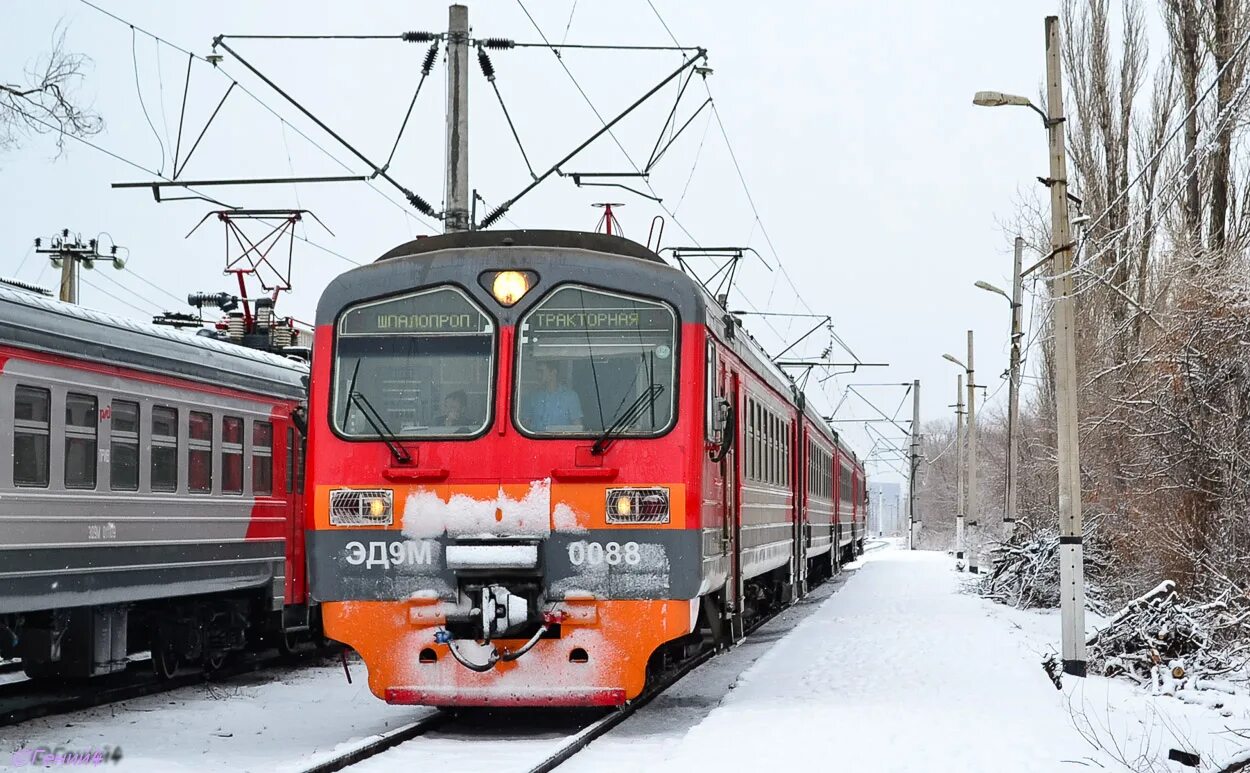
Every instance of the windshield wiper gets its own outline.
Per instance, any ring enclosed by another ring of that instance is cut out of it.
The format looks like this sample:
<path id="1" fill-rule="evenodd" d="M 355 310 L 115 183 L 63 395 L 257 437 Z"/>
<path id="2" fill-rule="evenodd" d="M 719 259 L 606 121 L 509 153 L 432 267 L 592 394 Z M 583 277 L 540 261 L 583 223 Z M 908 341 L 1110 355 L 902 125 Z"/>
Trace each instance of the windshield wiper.
<path id="1" fill-rule="evenodd" d="M 664 386 L 657 384 L 653 384 L 645 390 L 628 406 L 624 410 L 603 433 L 592 446 L 591 453 L 595 455 L 602 455 L 612 444 L 620 432 L 637 420 L 644 412 L 650 408 L 664 391 Z"/>
<path id="2" fill-rule="evenodd" d="M 384 441 L 397 463 L 406 465 L 412 462 L 411 454 L 407 450 L 400 442 L 398 437 L 390 428 L 381 415 L 374 407 L 365 395 L 359 392 L 355 388 L 361 362 L 358 357 L 354 368 L 348 391 L 348 403 L 344 410 L 343 423 L 345 428 L 352 405 L 356 405 L 373 430 Z"/>

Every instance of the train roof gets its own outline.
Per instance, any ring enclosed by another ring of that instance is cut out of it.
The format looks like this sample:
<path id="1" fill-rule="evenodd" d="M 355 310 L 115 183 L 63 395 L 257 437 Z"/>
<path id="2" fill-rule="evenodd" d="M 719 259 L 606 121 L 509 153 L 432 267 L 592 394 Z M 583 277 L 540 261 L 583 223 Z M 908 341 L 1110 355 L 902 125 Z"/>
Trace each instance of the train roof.
<path id="1" fill-rule="evenodd" d="M 309 371 L 306 364 L 273 354 L 202 336 L 86 308 L 28 292 L 0 286 L 0 343 L 106 364 L 128 367 L 147 372 L 236 388 L 255 393 L 294 398 L 304 397 L 304 380 Z"/>
<path id="2" fill-rule="evenodd" d="M 664 265 L 668 265 L 659 255 L 638 243 L 620 236 L 588 232 L 536 229 L 522 230 L 493 230 L 458 232 L 419 238 L 397 246 L 378 258 L 376 262 L 402 257 L 407 257 L 449 249 L 499 247 L 550 247 L 573 248 L 645 260 Z"/>

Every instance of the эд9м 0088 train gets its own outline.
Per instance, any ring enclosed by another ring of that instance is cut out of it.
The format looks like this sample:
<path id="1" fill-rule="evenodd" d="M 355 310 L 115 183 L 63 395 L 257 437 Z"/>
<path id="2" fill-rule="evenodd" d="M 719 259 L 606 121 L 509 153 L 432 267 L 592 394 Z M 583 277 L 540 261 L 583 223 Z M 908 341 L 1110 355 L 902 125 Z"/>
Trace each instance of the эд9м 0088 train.
<path id="1" fill-rule="evenodd" d="M 19 657 L 31 676 L 92 676 L 124 669 L 128 652 L 150 648 L 157 675 L 170 677 L 182 661 L 214 667 L 255 633 L 269 634 L 281 646 L 315 622 L 305 583 L 302 527 L 302 431 L 296 419 L 306 392 L 307 367 L 303 363 L 221 341 L 107 315 L 0 286 L 0 465 L 0 657 Z"/>
<path id="2" fill-rule="evenodd" d="M 608 235 L 549 231 L 487 232 L 444 235 L 412 241 L 330 283 L 318 304 L 309 413 L 310 461 L 308 544 L 310 583 L 327 635 L 357 649 L 368 667 L 371 691 L 388 702 L 442 705 L 620 705 L 643 691 L 650 664 L 707 640 L 724 642 L 740 635 L 752 616 L 788 603 L 862 547 L 867 506 L 863 467 L 726 310 L 696 281 L 639 244 Z"/>

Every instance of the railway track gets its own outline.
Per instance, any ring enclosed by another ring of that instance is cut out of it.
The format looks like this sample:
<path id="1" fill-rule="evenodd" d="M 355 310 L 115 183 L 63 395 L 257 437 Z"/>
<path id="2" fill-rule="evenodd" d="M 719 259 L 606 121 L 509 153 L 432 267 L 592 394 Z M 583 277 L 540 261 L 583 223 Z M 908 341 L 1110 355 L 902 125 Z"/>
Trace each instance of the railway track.
<path id="1" fill-rule="evenodd" d="M 589 721 L 576 722 L 579 726 L 558 742 L 554 749 L 546 749 L 535 756 L 540 760 L 527 769 L 529 773 L 549 773 L 627 720 L 690 673 L 714 658 L 722 649 L 706 649 L 670 668 L 638 698 L 621 708 L 612 710 Z M 301 773 L 334 773 L 359 765 L 390 751 L 429 736 L 425 741 L 435 741 L 440 736 L 467 735 L 481 737 L 480 731 L 474 732 L 472 725 L 463 721 L 452 710 L 432 710 L 432 713 L 404 726 L 365 741 L 346 751 L 302 769 Z M 789 607 L 785 607 L 755 621 L 747 630 L 742 642 L 748 639 Z M 496 736 L 490 736 L 493 742 L 515 743 L 520 739 Z M 421 767 L 446 768 L 435 760 L 423 761 Z M 458 754 L 463 754 L 465 748 L 460 744 Z"/>
<path id="2" fill-rule="evenodd" d="M 277 653 L 245 653 L 228 661 L 221 668 L 211 672 L 189 670 L 166 680 L 159 680 L 152 672 L 150 663 L 145 660 L 133 660 L 123 672 L 80 682 L 44 685 L 25 680 L 0 685 L 0 727 L 10 726 L 38 718 L 71 712 L 156 694 L 202 683 L 219 681 L 265 669 L 279 664 L 296 665 L 339 652 L 338 646 L 313 647 L 293 655 L 284 656 Z"/>

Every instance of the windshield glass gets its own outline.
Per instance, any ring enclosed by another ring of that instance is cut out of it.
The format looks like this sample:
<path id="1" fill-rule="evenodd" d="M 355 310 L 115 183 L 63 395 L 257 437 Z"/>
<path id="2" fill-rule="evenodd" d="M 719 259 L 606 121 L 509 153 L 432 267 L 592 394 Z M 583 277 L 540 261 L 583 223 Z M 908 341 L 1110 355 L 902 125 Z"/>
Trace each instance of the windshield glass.
<path id="1" fill-rule="evenodd" d="M 676 316 L 668 305 L 576 286 L 564 286 L 551 293 L 521 320 L 515 411 L 519 427 L 535 435 L 599 435 L 614 426 L 613 435 L 655 435 L 667 430 L 673 421 L 676 371 Z"/>
<path id="2" fill-rule="evenodd" d="M 455 288 L 444 287 L 355 306 L 344 313 L 338 322 L 332 420 L 339 433 L 353 438 L 379 438 L 390 432 L 399 437 L 453 436 L 478 433 L 487 425 L 493 380 L 494 324 L 465 294 Z M 365 413 L 374 409 L 383 422 L 376 428 Z"/>

